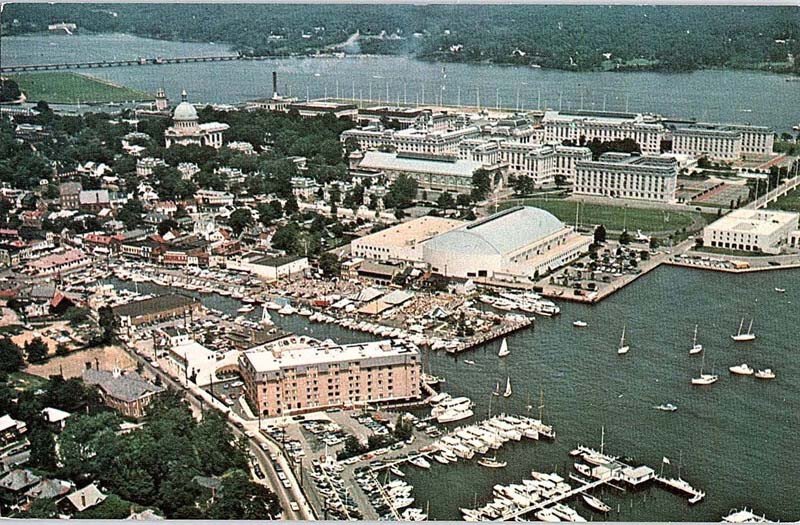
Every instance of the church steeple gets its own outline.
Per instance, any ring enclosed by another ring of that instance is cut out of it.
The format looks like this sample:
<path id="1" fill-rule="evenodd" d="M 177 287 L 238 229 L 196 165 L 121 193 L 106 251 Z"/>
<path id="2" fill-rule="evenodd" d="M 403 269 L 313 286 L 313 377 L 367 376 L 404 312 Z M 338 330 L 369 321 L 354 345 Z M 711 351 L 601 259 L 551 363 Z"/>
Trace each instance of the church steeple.
<path id="1" fill-rule="evenodd" d="M 187 102 L 188 100 L 188 95 L 185 89 L 183 89 L 181 93 L 181 96 L 182 102 Z"/>

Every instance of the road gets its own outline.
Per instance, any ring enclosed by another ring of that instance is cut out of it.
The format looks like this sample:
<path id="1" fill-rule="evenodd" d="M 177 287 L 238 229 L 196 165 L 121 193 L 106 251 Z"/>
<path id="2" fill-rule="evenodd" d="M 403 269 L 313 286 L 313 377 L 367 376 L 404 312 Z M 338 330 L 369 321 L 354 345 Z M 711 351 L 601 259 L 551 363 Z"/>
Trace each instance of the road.
<path id="1" fill-rule="evenodd" d="M 269 478 L 269 487 L 278 497 L 284 512 L 284 519 L 293 520 L 314 520 L 315 517 L 281 449 L 261 434 L 258 429 L 258 421 L 246 421 L 228 411 L 227 416 L 229 426 L 236 436 L 243 436 L 242 432 L 235 423 L 239 422 L 246 431 L 252 432 L 252 437 L 247 437 L 250 447 L 260 465 L 262 470 Z M 204 409 L 215 408 L 212 404 L 204 400 L 203 396 L 208 394 L 191 383 L 185 386 L 176 380 L 160 368 L 156 368 L 127 344 L 121 346 L 152 376 L 159 377 L 163 384 L 176 391 L 182 391 L 195 417 L 200 417 Z M 289 490 L 283 486 L 271 461 L 261 448 L 261 443 L 267 443 L 269 453 L 273 453 L 277 455 L 279 465 L 289 478 L 292 486 Z M 288 504 L 293 501 L 297 502 L 300 510 L 293 511 Z"/>

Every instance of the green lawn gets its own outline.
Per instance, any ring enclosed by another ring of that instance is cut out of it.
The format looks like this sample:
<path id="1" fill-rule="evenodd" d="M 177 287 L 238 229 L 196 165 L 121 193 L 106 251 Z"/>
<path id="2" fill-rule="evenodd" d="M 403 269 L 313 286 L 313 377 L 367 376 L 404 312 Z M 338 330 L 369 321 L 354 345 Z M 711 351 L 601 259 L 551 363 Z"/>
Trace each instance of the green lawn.
<path id="1" fill-rule="evenodd" d="M 19 388 L 23 390 L 37 389 L 43 387 L 47 382 L 47 380 L 43 378 L 23 372 L 15 372 L 8 375 L 8 384 L 14 388 Z"/>
<path id="2" fill-rule="evenodd" d="M 119 86 L 104 80 L 89 76 L 70 72 L 44 72 L 42 73 L 26 73 L 9 76 L 17 82 L 20 88 L 25 94 L 29 102 L 37 102 L 41 100 L 51 103 L 71 104 L 80 103 L 104 103 L 149 100 L 153 98 L 151 95 L 122 86 Z"/>
<path id="3" fill-rule="evenodd" d="M 800 212 L 800 188 L 796 188 L 773 203 L 769 204 L 768 208 L 796 212 Z"/>
<path id="4" fill-rule="evenodd" d="M 607 230 L 620 231 L 627 227 L 628 231 L 657 232 L 674 231 L 690 227 L 694 218 L 700 218 L 700 213 L 644 208 L 638 208 L 597 204 L 581 203 L 579 221 L 582 226 L 603 224 Z M 548 211 L 566 223 L 575 224 L 577 202 L 562 200 L 526 199 L 520 199 L 502 204 L 504 208 L 521 204 L 540 208 Z"/>

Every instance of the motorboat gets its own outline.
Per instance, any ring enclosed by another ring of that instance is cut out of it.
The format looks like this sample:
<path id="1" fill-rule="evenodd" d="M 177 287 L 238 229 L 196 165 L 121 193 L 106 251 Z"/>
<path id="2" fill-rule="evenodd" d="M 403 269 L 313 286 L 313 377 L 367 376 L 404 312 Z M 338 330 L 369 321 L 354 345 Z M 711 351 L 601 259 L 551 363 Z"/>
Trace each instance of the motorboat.
<path id="1" fill-rule="evenodd" d="M 693 340 L 693 344 L 689 352 L 690 355 L 693 355 L 699 353 L 703 350 L 703 348 L 702 344 L 698 344 L 697 341 L 697 335 L 698 325 L 695 325 Z"/>
<path id="2" fill-rule="evenodd" d="M 474 414 L 470 408 L 465 410 L 450 410 L 436 417 L 439 423 L 446 423 L 458 421 L 472 417 Z"/>
<path id="3" fill-rule="evenodd" d="M 751 320 L 746 333 L 743 333 L 742 331 L 744 320 L 744 318 L 742 318 L 737 334 L 730 337 L 737 342 L 742 342 L 753 341 L 756 337 L 752 330 L 753 320 Z"/>
<path id="4" fill-rule="evenodd" d="M 255 307 L 249 304 L 247 304 L 237 309 L 238 314 L 239 313 L 249 313 L 253 311 L 254 311 Z"/>
<path id="5" fill-rule="evenodd" d="M 475 362 L 471 360 L 466 360 L 465 358 L 464 362 L 465 364 L 470 365 L 475 365 Z"/>
<path id="6" fill-rule="evenodd" d="M 507 466 L 507 461 L 498 461 L 495 456 L 491 458 L 484 458 L 478 461 L 477 464 L 489 468 L 503 468 Z"/>
<path id="7" fill-rule="evenodd" d="M 718 375 L 714 374 L 700 374 L 699 378 L 691 378 L 691 385 L 709 385 L 715 383 L 719 379 Z"/>
<path id="8" fill-rule="evenodd" d="M 423 456 L 417 456 L 409 459 L 409 463 L 420 468 L 429 469 L 431 465 Z"/>
<path id="9" fill-rule="evenodd" d="M 581 496 L 585 503 L 593 509 L 600 512 L 605 513 L 612 511 L 611 507 L 592 495 L 585 494 Z"/>
<path id="10" fill-rule="evenodd" d="M 623 327 L 622 335 L 621 336 L 620 345 L 617 351 L 618 355 L 622 355 L 626 354 L 630 350 L 630 346 L 625 343 L 625 327 Z"/>
<path id="11" fill-rule="evenodd" d="M 449 464 L 451 461 L 447 458 L 440 454 L 437 454 L 433 456 L 434 460 L 441 464 Z"/>
<path id="12" fill-rule="evenodd" d="M 431 410 L 431 416 L 436 417 L 449 411 L 465 410 L 471 408 L 473 405 L 472 401 L 466 397 L 457 397 L 455 398 L 447 399 L 441 402 Z"/>
<path id="13" fill-rule="evenodd" d="M 553 514 L 562 519 L 562 521 L 575 522 L 586 522 L 587 520 L 581 516 L 572 508 L 562 504 L 557 503 L 550 509 L 553 513 Z"/>
<path id="14" fill-rule="evenodd" d="M 508 347 L 505 337 L 502 341 L 499 352 L 498 353 L 498 357 L 504 357 L 510 354 L 511 353 Z"/>
<path id="15" fill-rule="evenodd" d="M 774 290 L 775 292 L 780 293 L 785 293 L 786 289 L 777 287 L 775 287 Z"/>
<path id="16" fill-rule="evenodd" d="M 396 476 L 401 477 L 405 477 L 405 475 L 400 469 L 396 467 L 392 467 L 388 470 L 390 470 L 390 472 Z"/>
<path id="17" fill-rule="evenodd" d="M 729 367 L 729 371 L 733 374 L 742 375 L 753 375 L 754 371 L 751 367 L 744 363 L 740 364 L 742 365 L 738 365 Z"/>
<path id="18" fill-rule="evenodd" d="M 777 376 L 775 374 L 772 370 L 768 368 L 762 370 L 760 369 L 756 372 L 755 372 L 754 376 L 759 379 L 767 379 L 765 380 L 773 379 Z"/>
<path id="19" fill-rule="evenodd" d="M 677 406 L 670 403 L 665 403 L 667 404 L 661 404 L 657 406 L 653 407 L 657 410 L 663 411 L 672 412 L 676 411 L 678 408 Z"/>
<path id="20" fill-rule="evenodd" d="M 584 321 L 580 320 L 577 320 L 573 322 L 573 326 L 575 327 L 582 328 L 589 326 L 587 325 L 589 324 Z"/>
<path id="21" fill-rule="evenodd" d="M 278 310 L 278 314 L 283 315 L 292 315 L 297 312 L 296 311 L 291 305 L 287 303 L 282 307 Z"/>
<path id="22" fill-rule="evenodd" d="M 546 522 L 561 522 L 560 517 L 556 516 L 552 510 L 553 509 L 544 509 L 536 512 L 535 516 L 539 521 Z"/>
<path id="23" fill-rule="evenodd" d="M 591 467 L 582 463 L 576 463 L 578 462 L 574 463 L 574 467 L 577 472 L 585 476 L 590 477 L 591 475 Z"/>

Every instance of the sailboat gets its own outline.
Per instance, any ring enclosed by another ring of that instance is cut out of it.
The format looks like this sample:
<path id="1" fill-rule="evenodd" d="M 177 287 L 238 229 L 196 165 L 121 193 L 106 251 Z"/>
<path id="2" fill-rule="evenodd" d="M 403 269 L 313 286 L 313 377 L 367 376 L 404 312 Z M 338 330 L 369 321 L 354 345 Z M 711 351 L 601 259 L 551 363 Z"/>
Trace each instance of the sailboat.
<path id="1" fill-rule="evenodd" d="M 271 319 L 268 309 L 264 305 L 262 312 L 262 316 L 260 321 L 262 325 L 272 325 L 274 324 Z"/>
<path id="2" fill-rule="evenodd" d="M 748 329 L 746 333 L 742 333 L 744 318 L 742 318 L 739 329 L 736 335 L 731 336 L 734 341 L 739 342 L 753 341 L 756 337 L 752 332 L 753 319 L 751 319 Z"/>
<path id="3" fill-rule="evenodd" d="M 498 357 L 504 357 L 510 354 L 511 353 L 508 347 L 505 337 L 502 341 L 499 352 L 498 353 Z"/>
<path id="4" fill-rule="evenodd" d="M 710 385 L 714 383 L 718 380 L 718 375 L 714 374 L 707 374 L 703 373 L 705 354 L 703 354 L 703 360 L 701 364 L 700 371 L 700 376 L 697 378 L 691 378 L 691 385 Z"/>
<path id="5" fill-rule="evenodd" d="M 510 381 L 510 377 L 507 377 L 507 382 L 505 390 L 503 394 L 503 396 L 507 398 L 511 396 L 512 394 L 512 390 Z"/>
<path id="6" fill-rule="evenodd" d="M 617 352 L 619 355 L 626 354 L 629 350 L 630 349 L 629 345 L 625 345 L 625 327 L 623 327 L 622 335 L 621 336 L 620 345 Z"/>
<path id="7" fill-rule="evenodd" d="M 702 344 L 698 344 L 697 341 L 697 335 L 698 325 L 696 324 L 695 326 L 693 339 L 693 343 L 692 347 L 689 352 L 690 356 L 698 353 L 702 351 L 704 349 L 703 348 Z"/>
<path id="8" fill-rule="evenodd" d="M 498 380 L 496 383 L 496 384 L 495 388 L 492 393 L 495 396 L 499 396 L 500 394 L 500 385 Z"/>

